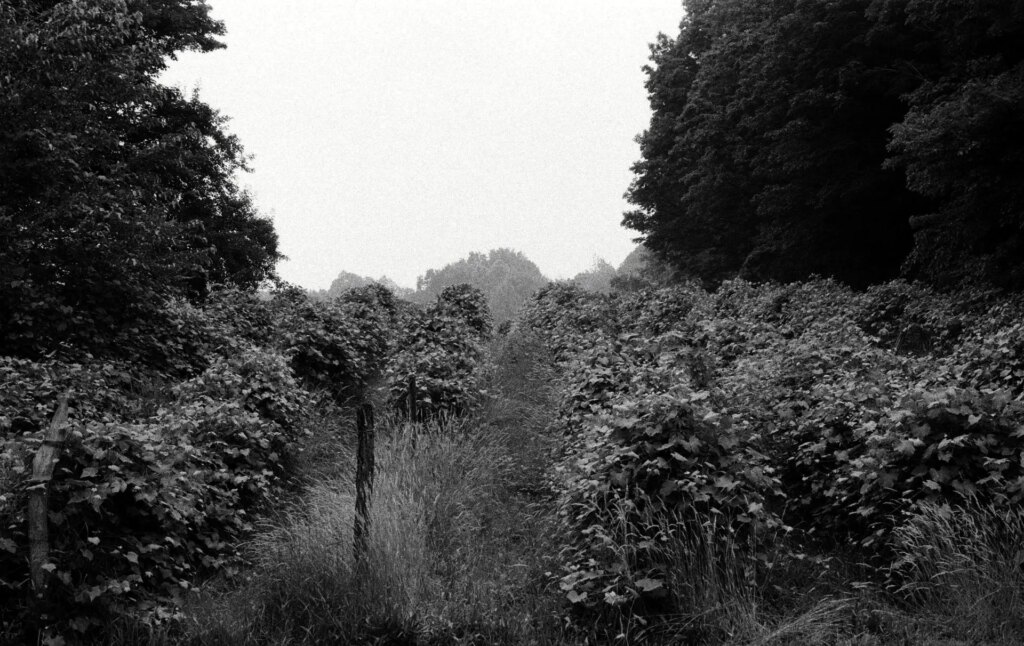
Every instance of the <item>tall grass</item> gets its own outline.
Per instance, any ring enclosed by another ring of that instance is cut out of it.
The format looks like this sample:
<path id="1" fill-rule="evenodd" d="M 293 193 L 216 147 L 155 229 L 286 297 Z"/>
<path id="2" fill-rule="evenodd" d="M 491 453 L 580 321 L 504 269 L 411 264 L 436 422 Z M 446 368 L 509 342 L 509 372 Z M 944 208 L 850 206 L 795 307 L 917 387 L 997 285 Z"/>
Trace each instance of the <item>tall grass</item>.
<path id="1" fill-rule="evenodd" d="M 602 539 L 612 553 L 610 566 L 629 577 L 634 563 L 645 563 L 644 576 L 653 565 L 663 578 L 668 597 L 656 607 L 625 607 L 599 615 L 589 630 L 590 641 L 629 644 L 720 644 L 750 646 L 837 644 L 863 646 L 888 644 L 942 646 L 969 644 L 1008 646 L 1024 643 L 1024 507 L 970 502 L 957 506 L 924 504 L 897 529 L 892 546 L 897 556 L 889 577 L 899 583 L 888 591 L 857 581 L 841 566 L 820 586 L 803 571 L 809 564 L 795 556 L 784 535 L 761 537 L 759 545 L 775 545 L 770 555 L 756 553 L 752 546 L 735 540 L 723 518 L 699 516 L 685 510 L 656 515 L 625 500 L 621 509 L 610 508 Z"/>
<path id="2" fill-rule="evenodd" d="M 942 646 L 969 644 L 1008 646 L 1024 643 L 1024 508 L 971 501 L 959 506 L 924 504 L 896 530 L 892 547 L 897 555 L 889 577 L 898 584 L 886 591 L 837 572 L 843 578 L 820 588 L 799 571 L 807 563 L 795 561 L 783 535 L 759 543 L 777 546 L 767 562 L 750 547 L 733 540 L 724 523 L 679 511 L 657 517 L 625 509 L 604 538 L 618 558 L 621 571 L 628 572 L 639 545 L 645 545 L 644 562 L 658 564 L 670 594 L 669 602 L 656 613 L 638 617 L 627 612 L 602 616 L 590 635 L 624 644 L 721 644 L 751 646 L 836 644 L 865 646 L 888 644 Z M 788 598 L 782 605 L 765 594 L 771 588 Z"/>
<path id="3" fill-rule="evenodd" d="M 851 602 L 845 598 L 819 593 L 781 613 L 765 599 L 765 588 L 780 583 L 795 583 L 795 577 L 787 581 L 787 568 L 791 566 L 782 535 L 758 541 L 761 546 L 778 539 L 777 570 L 770 579 L 765 572 L 765 556 L 749 542 L 738 541 L 724 517 L 698 515 L 695 511 L 684 509 L 654 513 L 651 505 L 634 505 L 632 501 L 613 502 L 601 540 L 610 552 L 610 568 L 631 579 L 641 576 L 632 570 L 638 562 L 644 563 L 643 577 L 653 568 L 660 573 L 667 595 L 655 604 L 633 603 L 599 613 L 584 630 L 590 643 L 651 644 L 726 644 L 767 646 L 787 644 L 813 645 L 835 643 L 851 613 Z M 795 594 L 809 591 L 791 590 Z"/>
<path id="4" fill-rule="evenodd" d="M 553 561 L 554 508 L 543 495 L 552 439 L 545 435 L 554 414 L 544 410 L 548 375 L 529 353 L 538 349 L 529 343 L 513 350 L 505 343 L 494 350 L 503 357 L 485 379 L 491 395 L 483 410 L 468 418 L 447 418 L 416 426 L 386 414 L 377 418 L 376 475 L 371 501 L 369 550 L 358 560 L 353 551 L 354 481 L 352 425 L 324 419 L 327 432 L 305 455 L 306 494 L 290 509 L 277 515 L 249 546 L 255 564 L 246 584 L 220 594 L 207 593 L 186 608 L 180 636 L 166 643 L 219 644 L 423 643 L 533 644 L 566 643 L 559 616 L 560 599 L 549 584 Z M 506 361 L 513 354 L 523 361 Z"/>
<path id="5" fill-rule="evenodd" d="M 974 643 L 1007 644 L 1024 643 L 1024 510 L 1018 505 L 982 504 L 973 500 L 957 506 L 925 504 L 895 531 L 895 545 L 898 557 L 892 570 L 900 585 L 897 592 L 908 600 L 911 611 L 929 632 Z"/>
<path id="6" fill-rule="evenodd" d="M 244 588 L 193 609 L 192 641 L 213 644 L 284 643 L 356 643 L 380 640 L 384 643 L 412 643 L 440 633 L 492 632 L 491 638 L 530 630 L 534 616 L 507 617 L 507 587 L 480 572 L 490 568 L 487 540 L 483 540 L 499 481 L 494 468 L 496 436 L 477 432 L 465 421 L 445 420 L 432 425 L 413 426 L 385 418 L 377 446 L 377 474 L 372 497 L 369 551 L 357 561 L 353 552 L 354 499 L 352 482 L 340 477 L 313 486 L 302 506 L 255 540 L 252 547 L 257 563 L 253 580 Z"/>

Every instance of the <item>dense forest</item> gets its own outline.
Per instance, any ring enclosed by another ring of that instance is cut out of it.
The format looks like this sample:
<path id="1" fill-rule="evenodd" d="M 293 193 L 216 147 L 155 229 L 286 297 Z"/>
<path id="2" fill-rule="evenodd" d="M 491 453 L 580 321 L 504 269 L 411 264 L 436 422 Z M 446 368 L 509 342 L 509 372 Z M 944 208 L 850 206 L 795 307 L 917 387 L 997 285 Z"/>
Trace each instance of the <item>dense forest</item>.
<path id="1" fill-rule="evenodd" d="M 326 291 L 284 284 L 274 273 L 282 254 L 274 227 L 237 183 L 249 160 L 216 108 L 156 82 L 168 61 L 184 51 L 215 51 L 226 31 L 202 0 L 0 0 L 0 644 L 425 644 L 1015 645 L 1024 642 L 1024 61 L 1024 3 L 989 0 L 685 0 L 678 35 L 657 37 L 647 71 L 652 120 L 640 143 L 625 222 L 643 241 L 617 268 L 600 259 L 571 279 L 551 282 L 524 253 L 506 248 L 474 253 L 421 275 L 414 289 L 344 271 Z"/>
<path id="2" fill-rule="evenodd" d="M 625 225 L 640 232 L 649 247 L 687 274 L 712 285 L 728 277 L 790 281 L 821 274 L 859 287 L 902 276 L 945 286 L 952 282 L 988 283 L 1018 289 L 1024 286 L 1024 151 L 1024 5 L 986 0 L 703 1 L 688 1 L 679 37 L 661 37 L 654 45 L 647 86 L 653 111 L 651 126 L 641 137 L 642 156 L 627 197 L 638 208 L 625 216 Z"/>

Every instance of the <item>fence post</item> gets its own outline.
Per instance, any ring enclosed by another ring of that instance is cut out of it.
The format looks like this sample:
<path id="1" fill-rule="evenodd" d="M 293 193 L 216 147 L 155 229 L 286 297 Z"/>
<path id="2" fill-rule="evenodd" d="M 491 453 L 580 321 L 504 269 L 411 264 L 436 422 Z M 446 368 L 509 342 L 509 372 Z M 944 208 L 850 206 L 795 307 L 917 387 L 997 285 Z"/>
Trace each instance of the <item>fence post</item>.
<path id="1" fill-rule="evenodd" d="M 407 408 L 409 421 L 413 423 L 418 422 L 417 397 L 416 379 L 415 375 L 410 375 L 408 379 Z"/>
<path id="2" fill-rule="evenodd" d="M 354 525 L 354 557 L 357 561 L 367 552 L 370 528 L 369 499 L 372 494 L 374 474 L 374 416 L 372 404 L 364 403 L 359 406 L 356 417 L 357 439 L 356 490 Z"/>
<path id="3" fill-rule="evenodd" d="M 58 406 L 40 446 L 33 459 L 32 472 L 27 488 L 28 496 L 28 519 L 30 576 L 32 585 L 30 605 L 33 609 L 30 621 L 34 623 L 37 630 L 46 623 L 44 603 L 48 584 L 49 538 L 48 530 L 49 518 L 49 487 L 55 466 L 60 456 L 68 431 L 68 405 L 69 393 L 66 392 L 59 397 Z"/>

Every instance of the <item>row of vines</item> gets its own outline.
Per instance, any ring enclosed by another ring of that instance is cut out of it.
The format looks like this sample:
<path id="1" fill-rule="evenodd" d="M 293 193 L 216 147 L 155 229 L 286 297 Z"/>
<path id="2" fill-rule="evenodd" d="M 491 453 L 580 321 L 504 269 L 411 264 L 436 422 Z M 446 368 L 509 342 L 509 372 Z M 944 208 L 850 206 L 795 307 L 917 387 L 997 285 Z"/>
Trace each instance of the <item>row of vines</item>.
<path id="1" fill-rule="evenodd" d="M 701 579 L 679 562 L 680 554 L 701 551 L 720 555 L 728 545 L 740 577 L 762 580 L 788 560 L 838 552 L 870 564 L 882 582 L 898 588 L 901 569 L 914 565 L 895 557 L 895 529 L 925 502 L 955 505 L 970 500 L 1015 507 L 1024 497 L 1024 299 L 976 293 L 943 294 L 898 281 L 857 293 L 830 280 L 784 286 L 728 282 L 711 294 L 694 285 L 604 296 L 557 284 L 546 289 L 529 306 L 517 324 L 541 335 L 556 355 L 564 377 L 562 417 L 567 440 L 563 458 L 562 511 L 567 528 L 561 587 L 581 616 L 650 616 L 695 608 Z"/>
<path id="2" fill-rule="evenodd" d="M 173 618 L 185 597 L 199 584 L 243 572 L 248 565 L 242 543 L 255 532 L 259 518 L 302 490 L 302 450 L 324 421 L 312 412 L 349 418 L 351 403 L 374 399 L 398 406 L 408 376 L 419 377 L 423 413 L 433 415 L 471 408 L 479 397 L 476 369 L 490 325 L 482 294 L 465 286 L 447 289 L 432 306 L 421 308 L 395 299 L 387 289 L 371 284 L 326 302 L 311 301 L 303 291 L 286 286 L 269 293 L 226 291 L 212 294 L 201 306 L 178 301 L 165 305 L 165 325 L 137 343 L 151 350 L 97 358 L 79 348 L 43 358 L 0 356 L 0 642 L 100 643 L 113 619 L 126 616 L 150 623 Z M 61 394 L 70 393 L 69 434 L 50 487 L 50 558 L 45 595 L 31 589 L 26 504 L 32 460 Z"/>

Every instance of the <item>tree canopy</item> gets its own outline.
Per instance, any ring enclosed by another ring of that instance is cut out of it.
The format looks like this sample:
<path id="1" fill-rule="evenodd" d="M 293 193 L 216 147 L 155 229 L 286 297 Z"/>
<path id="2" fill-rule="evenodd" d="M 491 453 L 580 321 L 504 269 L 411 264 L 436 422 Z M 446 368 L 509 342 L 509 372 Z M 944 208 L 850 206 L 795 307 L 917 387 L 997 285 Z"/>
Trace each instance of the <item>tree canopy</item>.
<path id="1" fill-rule="evenodd" d="M 471 252 L 467 257 L 437 270 L 431 269 L 417 279 L 417 294 L 412 297 L 420 302 L 429 302 L 441 295 L 444 289 L 455 285 L 468 284 L 480 290 L 486 297 L 491 314 L 497 323 L 511 320 L 522 305 L 532 294 L 547 284 L 549 280 L 543 276 L 537 266 L 522 253 L 509 249 L 503 248 L 492 250 L 488 253 Z"/>
<path id="2" fill-rule="evenodd" d="M 224 118 L 202 101 L 156 82 L 168 59 L 185 50 L 208 51 L 219 48 L 224 26 L 211 18 L 204 0 L 0 0 L 0 343 L 7 352 L 31 354 L 50 351 L 63 343 L 104 338 L 117 345 L 119 335 L 136 335 L 139 322 L 153 315 L 168 296 L 202 297 L 214 283 L 251 287 L 272 276 L 279 254 L 274 226 L 257 212 L 250 197 L 235 184 L 233 173 L 246 169 L 246 158 L 238 140 L 227 132 Z"/>
<path id="3" fill-rule="evenodd" d="M 373 285 L 377 285 L 385 288 L 400 298 L 409 296 L 413 290 L 402 287 L 386 276 L 376 279 L 346 271 L 341 271 L 333 281 L 328 289 L 309 292 L 312 297 L 320 299 L 331 299 L 340 297 L 350 290 L 368 287 Z"/>
<path id="4" fill-rule="evenodd" d="M 608 293 L 611 289 L 611 282 L 616 276 L 616 269 L 602 258 L 595 257 L 592 266 L 587 270 L 579 273 L 572 278 L 570 282 L 585 290 L 597 292 Z"/>
<path id="5" fill-rule="evenodd" d="M 637 208 L 625 215 L 623 224 L 640 232 L 646 245 L 685 274 L 713 283 L 732 276 L 790 281 L 820 274 L 861 286 L 904 274 L 936 281 L 986 281 L 1022 287 L 1024 200 L 1022 154 L 1024 147 L 1024 6 L 992 0 L 767 0 L 687 0 L 679 37 L 660 37 L 653 46 L 647 84 L 653 115 L 649 129 L 640 136 L 641 153 L 627 197 Z"/>

